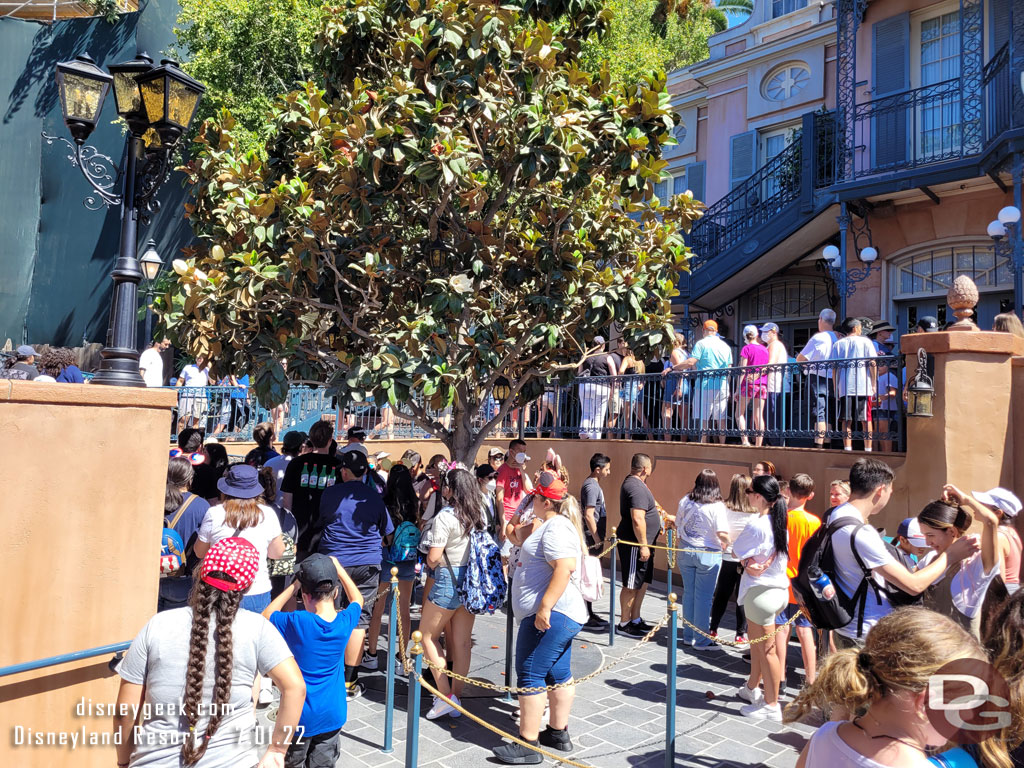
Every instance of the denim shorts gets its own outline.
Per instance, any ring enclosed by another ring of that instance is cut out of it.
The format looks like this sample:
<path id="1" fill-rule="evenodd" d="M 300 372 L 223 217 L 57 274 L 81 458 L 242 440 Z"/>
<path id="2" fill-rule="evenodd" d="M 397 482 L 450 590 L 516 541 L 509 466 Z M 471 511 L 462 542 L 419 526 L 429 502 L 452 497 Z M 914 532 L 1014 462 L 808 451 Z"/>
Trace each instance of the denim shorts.
<path id="1" fill-rule="evenodd" d="M 793 615 L 795 615 L 799 608 L 798 604 L 790 603 L 781 613 L 776 616 L 775 623 L 778 626 L 784 625 Z M 805 614 L 801 613 L 794 623 L 798 627 L 813 628 L 812 624 Z"/>
<path id="2" fill-rule="evenodd" d="M 415 578 L 415 574 L 416 558 L 394 563 L 387 560 L 382 560 L 381 566 L 380 583 L 390 583 L 391 575 L 391 569 L 396 566 L 398 569 L 397 579 L 401 582 L 412 582 Z"/>
<path id="3" fill-rule="evenodd" d="M 553 611 L 550 616 L 550 628 L 542 632 L 535 627 L 535 615 L 527 616 L 520 622 L 515 650 L 518 687 L 536 687 L 556 685 L 566 682 L 572 678 L 571 661 L 572 642 L 583 626 L 561 613 Z"/>
<path id="4" fill-rule="evenodd" d="M 241 602 L 241 608 L 247 610 L 258 613 L 262 613 L 269 605 L 271 601 L 271 593 L 268 591 L 263 593 L 257 594 L 245 595 Z"/>
<path id="5" fill-rule="evenodd" d="M 447 610 L 455 610 L 460 607 L 461 603 L 456 590 L 457 583 L 461 581 L 465 568 L 461 566 L 449 569 L 447 565 L 440 565 L 434 569 L 434 584 L 428 596 L 429 600 L 440 608 Z M 452 571 L 454 571 L 456 582 L 452 578 Z"/>

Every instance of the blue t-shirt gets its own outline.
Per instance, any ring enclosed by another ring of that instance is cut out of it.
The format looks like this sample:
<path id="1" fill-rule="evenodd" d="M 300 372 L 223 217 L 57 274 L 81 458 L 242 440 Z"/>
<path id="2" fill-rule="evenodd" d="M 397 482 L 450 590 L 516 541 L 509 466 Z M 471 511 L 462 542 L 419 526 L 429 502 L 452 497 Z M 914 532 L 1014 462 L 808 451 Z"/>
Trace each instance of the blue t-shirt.
<path id="1" fill-rule="evenodd" d="M 193 565 L 197 562 L 192 553 L 191 545 L 193 545 L 200 526 L 210 506 L 206 500 L 200 497 L 196 497 L 188 505 L 173 528 L 181 536 L 186 548 L 186 552 L 189 556 L 188 565 Z M 160 578 L 160 597 L 177 602 L 186 602 L 193 583 L 191 576 Z M 168 525 L 176 513 L 165 515 L 164 524 Z M 183 494 L 183 504 L 195 495 L 187 492 Z"/>
<path id="2" fill-rule="evenodd" d="M 299 724 L 304 730 L 305 738 L 341 729 L 347 720 L 347 699 L 344 674 L 344 654 L 349 638 L 359 619 L 361 609 L 358 603 L 352 603 L 338 613 L 333 622 L 328 622 L 315 614 L 307 611 L 273 612 L 268 620 L 280 632 L 293 654 L 305 681 L 306 693 Z"/>
<path id="3" fill-rule="evenodd" d="M 323 493 L 320 501 L 319 522 L 323 529 L 319 550 L 323 554 L 335 556 L 342 566 L 379 565 L 383 558 L 382 538 L 394 531 L 394 525 L 379 493 L 362 482 L 356 480 L 328 487 Z"/>
<path id="4" fill-rule="evenodd" d="M 237 384 L 238 386 L 233 387 L 230 396 L 232 400 L 243 400 L 247 398 L 250 381 L 249 375 L 248 374 L 236 378 Z"/>

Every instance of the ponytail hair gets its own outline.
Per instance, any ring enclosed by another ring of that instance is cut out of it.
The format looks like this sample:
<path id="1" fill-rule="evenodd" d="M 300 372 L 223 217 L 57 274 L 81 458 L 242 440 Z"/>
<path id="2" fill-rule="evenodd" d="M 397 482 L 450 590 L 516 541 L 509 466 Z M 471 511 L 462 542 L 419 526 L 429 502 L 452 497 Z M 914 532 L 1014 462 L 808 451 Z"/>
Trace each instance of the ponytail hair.
<path id="1" fill-rule="evenodd" d="M 867 635 L 864 648 L 841 650 L 827 657 L 813 684 L 806 686 L 784 712 L 784 722 L 795 722 L 817 707 L 828 714 L 834 706 L 843 706 L 853 718 L 862 715 L 872 703 L 900 690 L 919 693 L 927 688 L 930 678 L 943 666 L 953 660 L 963 658 L 986 660 L 986 655 L 976 639 L 949 618 L 920 607 L 903 607 L 882 618 Z"/>
<path id="2" fill-rule="evenodd" d="M 970 527 L 973 521 L 973 517 L 970 511 L 964 507 L 953 505 L 943 501 L 932 501 L 918 515 L 918 522 L 933 528 L 945 531 L 952 529 L 956 529 L 960 535 L 966 532 Z"/>
<path id="3" fill-rule="evenodd" d="M 786 501 L 782 496 L 780 483 L 773 475 L 760 475 L 753 478 L 751 490 L 764 498 L 770 507 L 768 512 L 773 538 L 775 552 L 780 555 L 788 555 L 788 514 Z"/>
<path id="4" fill-rule="evenodd" d="M 205 754 L 210 741 L 218 729 L 230 703 L 233 657 L 232 625 L 243 597 L 242 591 L 224 592 L 198 578 L 198 566 L 190 601 L 192 619 L 183 704 L 183 712 L 189 727 L 189 732 L 181 748 L 181 764 L 187 768 L 199 762 Z M 210 621 L 214 616 L 216 620 L 214 639 L 215 643 L 215 682 L 213 688 L 212 706 L 202 701 Z M 196 731 L 201 712 L 211 713 L 203 734 Z"/>
<path id="5" fill-rule="evenodd" d="M 561 516 L 566 517 L 573 525 L 579 537 L 583 554 L 585 555 L 588 550 L 583 527 L 582 510 L 579 502 L 573 495 L 568 495 L 561 501 L 556 503 L 556 513 Z M 582 563 L 577 565 L 582 568 Z"/>
<path id="6" fill-rule="evenodd" d="M 177 511 L 183 502 L 183 494 L 180 488 L 186 488 L 190 486 L 194 475 L 194 470 L 188 459 L 179 456 L 169 460 L 168 465 L 165 495 L 164 515 L 170 515 Z"/>

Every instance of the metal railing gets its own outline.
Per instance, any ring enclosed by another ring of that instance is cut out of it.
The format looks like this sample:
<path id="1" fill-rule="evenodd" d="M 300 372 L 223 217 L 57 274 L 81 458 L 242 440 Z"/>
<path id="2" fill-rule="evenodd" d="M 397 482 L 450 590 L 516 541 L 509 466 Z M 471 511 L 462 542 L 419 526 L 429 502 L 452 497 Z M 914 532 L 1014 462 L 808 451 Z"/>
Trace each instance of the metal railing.
<path id="1" fill-rule="evenodd" d="M 579 377 L 565 384 L 549 383 L 537 400 L 511 410 L 490 435 L 594 439 L 684 439 L 788 446 L 839 445 L 845 438 L 879 450 L 902 450 L 904 411 L 902 392 L 905 378 L 902 356 L 786 364 L 608 377 Z M 333 421 L 339 439 L 349 427 L 360 426 L 371 440 L 430 438 L 431 434 L 401 416 L 403 410 L 366 401 L 339 407 L 324 388 L 294 387 L 284 405 L 268 411 L 249 398 L 245 401 L 251 415 L 266 415 L 280 435 L 292 428 L 307 431 L 317 419 Z M 231 388 L 179 389 L 179 413 L 196 413 L 197 402 L 207 404 L 189 426 L 207 427 L 224 420 L 223 405 L 232 399 L 204 392 Z M 252 418 L 240 430 L 207 431 L 225 441 L 251 439 Z M 500 404 L 492 398 L 472 420 L 478 430 L 495 416 Z M 451 409 L 430 412 L 430 417 L 446 425 L 451 424 Z"/>
<path id="2" fill-rule="evenodd" d="M 0 677 L 7 676 L 52 666 L 56 666 L 84 659 L 115 653 L 123 652 L 129 648 L 131 642 L 120 642 L 83 650 L 16 664 L 0 667 Z"/>
<path id="3" fill-rule="evenodd" d="M 1007 41 L 985 66 L 983 72 L 982 84 L 987 104 L 986 140 L 991 141 L 1004 131 L 1013 127 L 1013 102 L 1014 88 L 1011 79 L 1009 44 Z"/>

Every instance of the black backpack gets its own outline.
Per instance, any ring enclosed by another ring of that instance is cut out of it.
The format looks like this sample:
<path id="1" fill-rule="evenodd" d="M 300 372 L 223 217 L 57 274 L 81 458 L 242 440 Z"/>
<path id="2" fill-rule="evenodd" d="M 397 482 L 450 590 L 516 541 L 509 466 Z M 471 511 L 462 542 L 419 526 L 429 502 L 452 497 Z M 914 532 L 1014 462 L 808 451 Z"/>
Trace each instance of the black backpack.
<path id="1" fill-rule="evenodd" d="M 849 518 L 839 518 L 818 529 L 804 546 L 799 563 L 797 577 L 793 579 L 793 588 L 800 596 L 813 624 L 820 629 L 838 629 L 847 625 L 856 617 L 857 623 L 857 637 L 862 637 L 864 615 L 869 592 L 873 592 L 877 604 L 881 605 L 883 594 L 894 607 L 918 604 L 923 598 L 911 595 L 885 581 L 880 587 L 871 576 L 871 570 L 865 565 L 856 548 L 856 536 L 868 524 Z M 846 595 L 839 586 L 832 540 L 833 535 L 838 531 L 849 526 L 856 526 L 850 537 L 851 551 L 862 571 L 863 577 L 853 595 Z M 815 566 L 828 576 L 836 592 L 830 599 L 819 598 L 811 587 L 808 572 Z M 895 547 L 883 539 L 883 544 L 897 558 Z"/>

